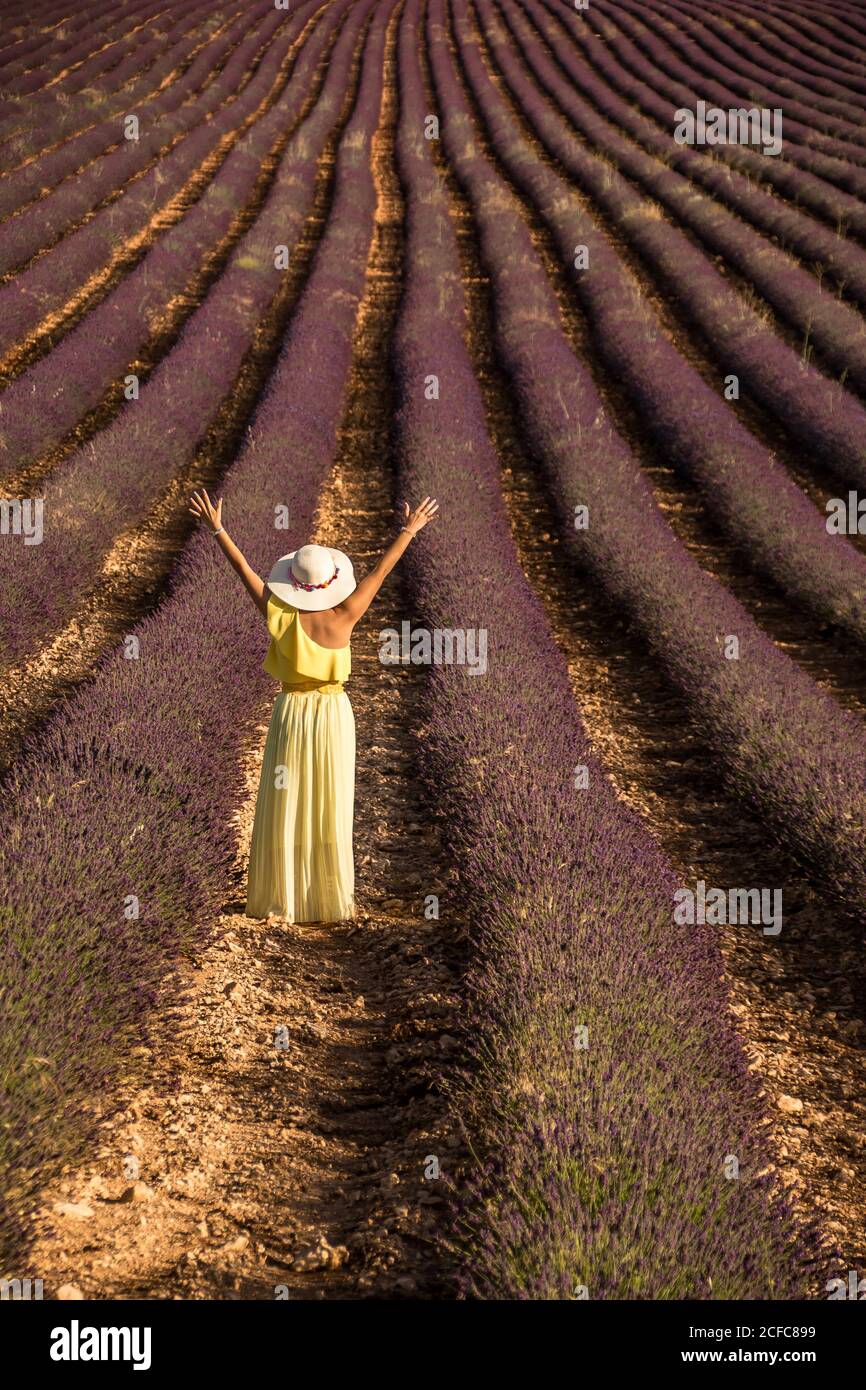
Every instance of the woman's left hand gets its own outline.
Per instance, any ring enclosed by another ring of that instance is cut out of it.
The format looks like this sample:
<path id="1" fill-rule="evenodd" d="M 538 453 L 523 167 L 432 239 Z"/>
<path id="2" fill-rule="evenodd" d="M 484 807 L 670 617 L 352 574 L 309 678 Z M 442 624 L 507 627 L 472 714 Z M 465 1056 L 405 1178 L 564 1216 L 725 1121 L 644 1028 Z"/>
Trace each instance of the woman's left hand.
<path id="1" fill-rule="evenodd" d="M 193 515 L 206 520 L 214 531 L 219 530 L 222 524 L 221 518 L 222 504 L 222 499 L 218 499 L 215 505 L 212 503 L 206 490 L 202 488 L 201 492 L 195 492 L 190 499 L 190 510 Z"/>
<path id="2" fill-rule="evenodd" d="M 402 503 L 403 517 L 403 529 L 408 531 L 411 535 L 415 535 L 434 518 L 439 508 L 439 502 L 426 496 L 422 503 L 411 512 L 408 502 Z"/>

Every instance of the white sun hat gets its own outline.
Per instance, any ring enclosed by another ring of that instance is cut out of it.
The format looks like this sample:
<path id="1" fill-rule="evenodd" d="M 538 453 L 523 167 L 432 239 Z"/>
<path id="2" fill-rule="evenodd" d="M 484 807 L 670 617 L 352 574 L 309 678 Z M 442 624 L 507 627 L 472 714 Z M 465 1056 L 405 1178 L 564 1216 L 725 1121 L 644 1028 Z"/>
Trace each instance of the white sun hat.
<path id="1" fill-rule="evenodd" d="M 342 602 L 356 587 L 352 562 L 346 554 L 339 550 L 314 544 L 308 544 L 280 558 L 273 567 L 268 578 L 268 587 L 275 596 L 295 608 L 307 611 L 324 611 Z"/>

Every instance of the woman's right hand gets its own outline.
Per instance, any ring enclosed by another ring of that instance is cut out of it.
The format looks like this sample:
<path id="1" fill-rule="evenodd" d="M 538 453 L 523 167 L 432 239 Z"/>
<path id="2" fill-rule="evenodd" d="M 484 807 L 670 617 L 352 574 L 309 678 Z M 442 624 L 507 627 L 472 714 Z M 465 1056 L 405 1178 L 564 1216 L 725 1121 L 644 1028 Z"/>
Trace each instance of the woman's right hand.
<path id="1" fill-rule="evenodd" d="M 403 502 L 403 528 L 413 535 L 417 534 L 420 530 L 434 518 L 439 508 L 437 500 L 427 497 L 414 511 L 410 512 L 409 503 Z"/>

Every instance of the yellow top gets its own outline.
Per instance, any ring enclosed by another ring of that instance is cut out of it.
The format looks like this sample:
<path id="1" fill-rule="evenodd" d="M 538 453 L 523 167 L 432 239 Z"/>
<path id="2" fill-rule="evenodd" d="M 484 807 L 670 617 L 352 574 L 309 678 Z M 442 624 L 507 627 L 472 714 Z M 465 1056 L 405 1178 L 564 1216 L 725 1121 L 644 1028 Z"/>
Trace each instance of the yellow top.
<path id="1" fill-rule="evenodd" d="M 267 605 L 267 625 L 272 639 L 264 665 L 265 671 L 286 686 L 310 689 L 319 684 L 341 683 L 348 678 L 351 668 L 350 645 L 335 650 L 320 646 L 305 633 L 298 619 L 298 610 L 271 595 Z"/>

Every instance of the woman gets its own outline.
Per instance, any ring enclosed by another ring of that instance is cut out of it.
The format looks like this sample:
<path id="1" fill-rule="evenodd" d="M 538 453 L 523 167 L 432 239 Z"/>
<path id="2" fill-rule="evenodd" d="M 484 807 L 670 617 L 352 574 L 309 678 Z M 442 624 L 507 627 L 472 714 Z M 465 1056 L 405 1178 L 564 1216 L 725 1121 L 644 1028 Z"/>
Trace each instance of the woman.
<path id="1" fill-rule="evenodd" d="M 212 503 L 205 489 L 192 495 L 191 511 L 210 525 L 217 542 L 266 620 L 272 638 L 264 669 L 281 683 L 267 735 L 251 842 L 246 913 L 253 918 L 277 916 L 290 922 L 337 921 L 354 917 L 354 867 L 352 849 L 355 754 L 355 721 L 343 684 L 350 674 L 350 640 L 353 629 L 414 537 L 436 514 L 439 504 L 428 496 L 413 512 L 403 503 L 404 525 L 369 574 L 356 584 L 351 561 L 342 551 L 309 544 L 278 559 L 266 583 L 253 571 L 222 525 L 222 500 Z"/>

